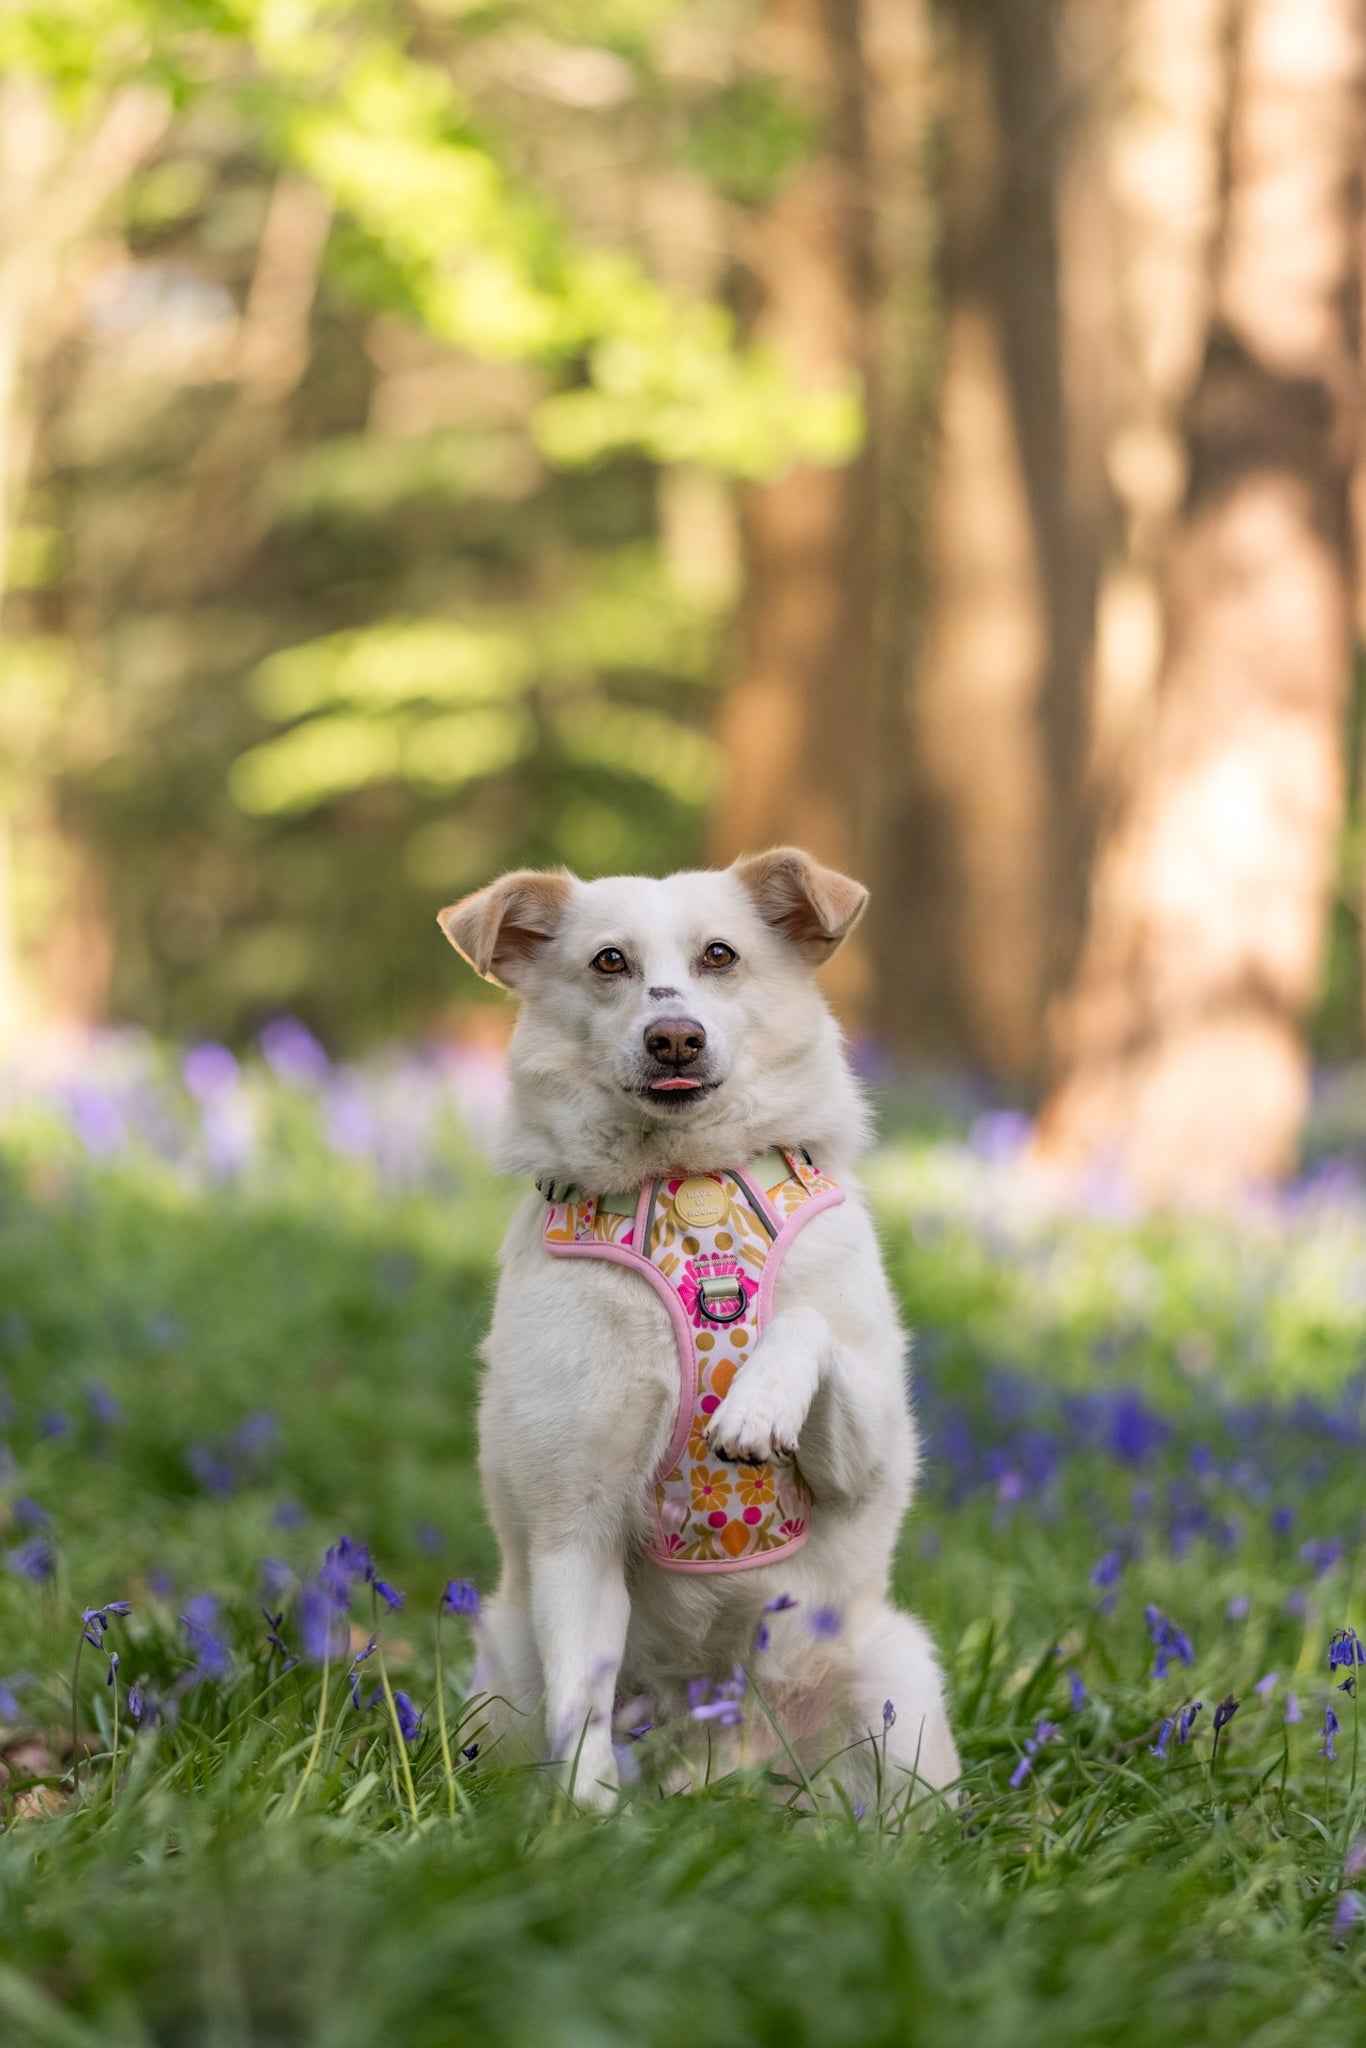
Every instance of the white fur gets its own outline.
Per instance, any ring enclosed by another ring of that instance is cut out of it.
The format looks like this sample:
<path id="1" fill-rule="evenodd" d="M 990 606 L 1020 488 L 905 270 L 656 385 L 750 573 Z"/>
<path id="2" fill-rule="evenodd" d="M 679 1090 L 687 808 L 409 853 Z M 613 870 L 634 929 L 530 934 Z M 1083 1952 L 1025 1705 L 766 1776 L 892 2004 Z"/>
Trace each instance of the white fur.
<path id="1" fill-rule="evenodd" d="M 813 970 L 862 907 L 858 887 L 808 864 L 815 895 L 822 880 L 854 894 L 855 908 L 824 942 L 805 943 L 779 924 L 751 863 L 726 871 L 555 884 L 555 904 L 510 971 L 522 1003 L 510 1050 L 510 1095 L 497 1153 L 507 1172 L 574 1183 L 587 1193 L 633 1188 L 649 1175 L 744 1165 L 773 1146 L 805 1144 L 848 1195 L 797 1235 L 779 1273 L 771 1323 L 715 1416 L 712 1439 L 731 1452 L 793 1442 L 813 1499 L 810 1540 L 796 1555 L 766 1567 L 698 1576 L 667 1571 L 641 1555 L 648 1484 L 673 1429 L 680 1391 L 676 1342 L 665 1308 L 637 1274 L 605 1261 L 552 1259 L 541 1244 L 546 1202 L 530 1191 L 506 1233 L 481 1406 L 480 1459 L 488 1512 L 503 1554 L 503 1577 L 481 1620 L 477 1685 L 506 1704 L 491 1711 L 495 1731 L 550 1756 L 584 1804 L 611 1804 L 618 1779 L 611 1738 L 614 1702 L 636 1697 L 638 1716 L 674 1726 L 683 1758 L 711 1746 L 711 1767 L 773 1754 L 781 1745 L 751 1694 L 742 1731 L 701 1730 L 686 1718 L 689 1680 L 725 1681 L 744 1658 L 805 1771 L 828 1763 L 853 1798 L 867 1798 L 880 1772 L 890 1796 L 951 1783 L 959 1771 L 933 1648 L 920 1624 L 887 1603 L 889 1568 L 915 1476 L 917 1449 L 904 1378 L 905 1342 L 852 1165 L 867 1141 L 867 1115 Z M 657 1102 L 640 1093 L 644 1024 L 664 1012 L 704 1024 L 710 1095 Z M 454 943 L 499 914 L 490 891 L 442 916 Z M 766 1604 L 786 1592 L 798 1605 L 768 1618 L 770 1646 L 756 1657 L 753 1641 Z M 631 973 L 603 977 L 590 963 L 608 945 L 627 955 Z M 719 938 L 740 956 L 723 974 L 702 964 L 703 948 Z M 810 1618 L 825 1609 L 841 1617 L 836 1635 L 816 1633 Z"/>

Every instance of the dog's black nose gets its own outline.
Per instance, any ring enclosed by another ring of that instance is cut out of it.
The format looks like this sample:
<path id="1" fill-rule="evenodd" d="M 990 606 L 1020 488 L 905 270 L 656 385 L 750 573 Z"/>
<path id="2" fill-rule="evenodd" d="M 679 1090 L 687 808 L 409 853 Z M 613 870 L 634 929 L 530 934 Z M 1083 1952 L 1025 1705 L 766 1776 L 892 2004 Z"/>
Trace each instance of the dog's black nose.
<path id="1" fill-rule="evenodd" d="M 645 1027 L 644 1041 L 647 1052 L 658 1062 L 680 1069 L 694 1062 L 706 1047 L 706 1033 L 700 1022 L 689 1018 L 665 1017 L 653 1020 Z"/>

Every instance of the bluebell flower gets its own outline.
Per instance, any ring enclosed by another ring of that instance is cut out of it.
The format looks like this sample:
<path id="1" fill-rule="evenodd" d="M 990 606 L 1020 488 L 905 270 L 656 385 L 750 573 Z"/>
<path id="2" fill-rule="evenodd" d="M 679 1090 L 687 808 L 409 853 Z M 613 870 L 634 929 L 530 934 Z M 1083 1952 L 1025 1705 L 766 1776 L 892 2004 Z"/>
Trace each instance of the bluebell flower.
<path id="1" fill-rule="evenodd" d="M 385 1602 L 390 1611 L 396 1611 L 404 1607 L 405 1595 L 391 1586 L 387 1581 L 375 1576 L 372 1581 L 376 1592 Z"/>
<path id="2" fill-rule="evenodd" d="M 799 1603 L 790 1593 L 782 1593 L 767 1602 L 764 1609 L 764 1613 L 776 1613 L 789 1611 L 797 1607 Z"/>
<path id="3" fill-rule="evenodd" d="M 452 1580 L 447 1583 L 442 1602 L 442 1612 L 469 1618 L 477 1616 L 480 1610 L 480 1595 L 470 1580 Z"/>
<path id="4" fill-rule="evenodd" d="M 1366 1665 L 1366 1648 L 1353 1628 L 1345 1627 L 1335 1632 L 1329 1645 L 1328 1662 L 1330 1668 L 1351 1667 Z"/>
<path id="5" fill-rule="evenodd" d="M 9 1551 L 5 1557 L 8 1569 L 36 1583 L 46 1583 L 55 1576 L 56 1556 L 52 1544 L 45 1535 L 35 1535 Z"/>
<path id="6" fill-rule="evenodd" d="M 349 1632 L 345 1621 L 339 1612 L 332 1590 L 318 1582 L 309 1581 L 301 1590 L 298 1613 L 300 1640 L 306 1655 L 314 1664 L 337 1658 L 349 1641 Z"/>
<path id="7" fill-rule="evenodd" d="M 231 1668 L 228 1652 L 217 1630 L 218 1600 L 211 1594 L 199 1594 L 187 1601 L 186 1611 L 179 1616 L 197 1660 L 189 1682 L 194 1683 L 201 1681 L 220 1682 L 229 1676 Z"/>
<path id="8" fill-rule="evenodd" d="M 1302 1712 L 1298 1696 L 1295 1692 L 1286 1692 L 1285 1722 L 1290 1725 L 1295 1725 L 1300 1723 L 1302 1719 Z"/>
<path id="9" fill-rule="evenodd" d="M 1230 1693 L 1225 1696 L 1215 1707 L 1213 1719 L 1213 1730 L 1217 1736 L 1231 1721 L 1239 1709 L 1241 1702 Z"/>
<path id="10" fill-rule="evenodd" d="M 277 1504 L 272 1513 L 272 1519 L 277 1527 L 286 1529 L 300 1526 L 306 1519 L 306 1512 L 299 1503 L 291 1500 L 284 1500 Z"/>
<path id="11" fill-rule="evenodd" d="M 265 1059 L 279 1078 L 292 1086 L 306 1086 L 321 1080 L 329 1070 L 328 1056 L 320 1043 L 299 1019 L 286 1015 L 268 1022 L 260 1032 L 259 1043 Z"/>
<path id="12" fill-rule="evenodd" d="M 826 1638 L 833 1638 L 839 1634 L 843 1627 L 843 1617 L 836 1608 L 824 1606 L 814 1610 L 809 1617 L 809 1625 L 813 1634 Z"/>
<path id="13" fill-rule="evenodd" d="M 1335 1735 L 1340 1731 L 1341 1724 L 1337 1715 L 1332 1706 L 1328 1705 L 1325 1709 L 1322 1733 L 1325 1738 L 1318 1752 L 1329 1761 L 1336 1761 L 1336 1752 L 1334 1744 Z"/>
<path id="14" fill-rule="evenodd" d="M 1090 1573 L 1090 1582 L 1097 1590 L 1113 1587 L 1119 1579 L 1123 1566 L 1123 1559 L 1119 1550 L 1111 1550 L 1102 1556 L 1093 1566 Z"/>
<path id="15" fill-rule="evenodd" d="M 1177 1728 L 1178 1742 L 1185 1747 L 1189 1741 L 1195 1720 L 1203 1709 L 1203 1702 L 1197 1701 L 1182 1708 L 1177 1718 L 1178 1723 Z"/>
<path id="16" fill-rule="evenodd" d="M 404 1741 L 410 1744 L 415 1741 L 420 1733 L 422 1724 L 422 1715 L 417 1711 L 408 1695 L 400 1690 L 395 1690 L 393 1697 L 400 1731 Z"/>
<path id="17" fill-rule="evenodd" d="M 853 1814 L 856 1822 L 861 1822 L 866 1814 L 867 1808 L 865 1802 L 858 1802 L 854 1805 Z"/>
<path id="18" fill-rule="evenodd" d="M 895 1724 L 896 1714 L 893 1702 L 889 1699 L 884 1702 L 882 1713 L 882 1719 L 884 1731 L 888 1730 Z"/>
<path id="19" fill-rule="evenodd" d="M 1226 1607 L 1226 1616 L 1230 1621 L 1240 1622 L 1246 1619 L 1250 1611 L 1250 1601 L 1247 1595 L 1238 1595 L 1229 1600 Z"/>
<path id="20" fill-rule="evenodd" d="M 1299 1550 L 1300 1559 L 1313 1570 L 1316 1577 L 1321 1577 L 1335 1567 L 1344 1554 L 1345 1544 L 1341 1539 L 1315 1539 L 1303 1543 Z"/>
<path id="21" fill-rule="evenodd" d="M 85 1395 L 87 1405 L 93 1419 L 102 1426 L 109 1428 L 117 1426 L 122 1420 L 122 1410 L 117 1400 L 109 1390 L 96 1382 L 86 1386 Z"/>
<path id="22" fill-rule="evenodd" d="M 1278 1673 L 1274 1671 L 1268 1673 L 1256 1683 L 1253 1689 L 1260 1698 L 1264 1700 L 1268 1699 L 1278 1683 Z"/>
<path id="23" fill-rule="evenodd" d="M 1037 1721 L 1033 1736 L 1025 1740 L 1024 1753 L 1015 1766 L 1007 1782 L 1011 1789 L 1019 1789 L 1032 1771 L 1038 1751 L 1045 1745 L 1058 1739 L 1062 1731 L 1057 1725 L 1042 1717 Z"/>
<path id="24" fill-rule="evenodd" d="M 1366 1917 L 1366 1905 L 1360 1893 L 1354 1890 L 1340 1892 L 1334 1919 L 1334 1936 L 1340 1939 Z"/>
<path id="25" fill-rule="evenodd" d="M 1171 1735 L 1175 1726 L 1174 1718 L 1168 1717 L 1162 1723 L 1156 1743 L 1150 1746 L 1150 1753 L 1160 1758 L 1164 1758 L 1166 1754 Z"/>
<path id="26" fill-rule="evenodd" d="M 52 1517 L 37 1501 L 27 1496 L 19 1496 L 14 1500 L 13 1509 L 15 1520 L 23 1526 L 38 1529 L 45 1529 L 51 1527 Z"/>
<path id="27" fill-rule="evenodd" d="M 127 1694 L 127 1704 L 130 1715 L 135 1723 L 141 1722 L 144 1709 L 143 1681 L 139 1679 L 129 1686 Z"/>
<path id="28" fill-rule="evenodd" d="M 1152 1676 L 1158 1679 L 1164 1678 L 1173 1659 L 1188 1667 L 1193 1663 L 1193 1650 L 1189 1636 L 1154 1605 L 1149 1604 L 1145 1609 L 1145 1620 L 1156 1648 Z"/>
<path id="29" fill-rule="evenodd" d="M 1068 1669 L 1068 1679 L 1070 1700 L 1073 1711 L 1079 1711 L 1086 1702 L 1088 1696 L 1087 1689 L 1077 1669 Z"/>
<path id="30" fill-rule="evenodd" d="M 757 1625 L 755 1633 L 755 1650 L 757 1654 L 762 1654 L 769 1648 L 771 1640 L 771 1633 L 767 1624 L 761 1620 Z"/>

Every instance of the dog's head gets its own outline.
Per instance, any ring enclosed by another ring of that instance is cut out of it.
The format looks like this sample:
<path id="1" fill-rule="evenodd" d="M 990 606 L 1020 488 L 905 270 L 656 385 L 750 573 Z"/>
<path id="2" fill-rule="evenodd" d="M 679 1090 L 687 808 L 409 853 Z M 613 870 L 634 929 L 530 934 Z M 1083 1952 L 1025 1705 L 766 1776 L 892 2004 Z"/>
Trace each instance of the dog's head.
<path id="1" fill-rule="evenodd" d="M 727 870 L 581 881 L 567 873 L 513 872 L 439 914 L 446 937 L 483 977 L 515 991 L 522 1004 L 510 1055 L 511 1095 L 501 1154 L 510 1170 L 548 1172 L 602 1190 L 672 1167 L 696 1170 L 732 1163 L 775 1145 L 827 1141 L 836 1132 L 845 1158 L 863 1136 L 862 1109 L 814 973 L 856 924 L 868 897 L 864 887 L 793 848 L 740 859 Z"/>

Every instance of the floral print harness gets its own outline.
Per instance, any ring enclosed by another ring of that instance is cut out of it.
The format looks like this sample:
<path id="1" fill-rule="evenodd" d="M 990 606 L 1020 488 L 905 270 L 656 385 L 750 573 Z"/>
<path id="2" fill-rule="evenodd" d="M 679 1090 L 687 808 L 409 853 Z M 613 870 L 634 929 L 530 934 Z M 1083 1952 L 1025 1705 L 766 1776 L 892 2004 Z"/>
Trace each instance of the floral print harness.
<path id="1" fill-rule="evenodd" d="M 652 1284 L 671 1314 L 679 1354 L 680 1396 L 676 1428 L 650 1484 L 648 1557 L 672 1571 L 719 1572 L 762 1565 L 795 1552 L 807 1539 L 811 1499 L 802 1475 L 793 1463 L 733 1464 L 720 1461 L 707 1442 L 704 1430 L 769 1319 L 776 1276 L 794 1236 L 815 1214 L 846 1199 L 837 1184 L 814 1166 L 804 1149 L 766 1153 L 744 1170 L 651 1179 L 630 1195 L 584 1196 L 574 1187 L 538 1182 L 549 1204 L 543 1239 L 551 1255 L 599 1257 L 635 1268 Z"/>

